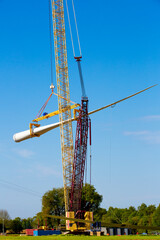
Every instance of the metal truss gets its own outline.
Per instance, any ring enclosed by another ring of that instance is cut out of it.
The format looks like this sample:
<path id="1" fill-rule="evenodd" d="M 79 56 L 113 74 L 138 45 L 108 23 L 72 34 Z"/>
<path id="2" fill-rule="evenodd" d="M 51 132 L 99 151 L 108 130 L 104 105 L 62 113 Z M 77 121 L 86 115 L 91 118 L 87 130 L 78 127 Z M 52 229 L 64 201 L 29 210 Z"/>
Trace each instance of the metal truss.
<path id="1" fill-rule="evenodd" d="M 76 138 L 73 165 L 73 172 L 71 189 L 70 198 L 70 211 L 74 211 L 76 215 L 77 211 L 81 211 L 81 198 L 83 183 L 85 166 L 87 150 L 88 129 L 89 124 L 88 117 L 88 98 L 84 97 L 86 98 L 82 98 L 81 107 L 81 108 L 77 122 Z"/>
<path id="2" fill-rule="evenodd" d="M 69 209 L 69 196 L 71 184 L 72 177 L 73 153 L 74 149 L 73 148 L 73 140 L 72 127 L 72 123 L 70 122 L 63 124 L 63 121 L 71 119 L 71 114 L 70 97 L 69 86 L 68 69 L 67 56 L 66 41 L 65 28 L 64 15 L 63 0 L 52 0 L 52 7 L 53 27 L 54 37 L 55 59 L 56 69 L 57 87 L 57 91 L 58 95 L 64 98 L 58 97 L 59 118 L 61 123 L 60 128 L 61 147 L 62 157 L 63 176 L 64 190 L 65 206 L 65 210 L 68 211 Z"/>

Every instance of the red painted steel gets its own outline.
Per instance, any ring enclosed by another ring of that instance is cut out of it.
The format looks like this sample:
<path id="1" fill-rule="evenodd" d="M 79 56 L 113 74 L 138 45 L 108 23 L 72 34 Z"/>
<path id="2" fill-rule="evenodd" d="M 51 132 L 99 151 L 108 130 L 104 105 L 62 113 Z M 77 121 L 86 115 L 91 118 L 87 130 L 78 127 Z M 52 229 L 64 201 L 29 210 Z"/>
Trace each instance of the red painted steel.
<path id="1" fill-rule="evenodd" d="M 79 114 L 79 116 L 77 122 L 76 136 L 75 143 L 75 147 L 73 165 L 73 171 L 71 188 L 70 197 L 70 211 L 74 211 L 76 213 L 75 214 L 81 210 L 81 199 L 83 183 L 84 178 L 84 174 L 86 158 L 87 149 L 88 131 L 89 124 L 88 115 L 88 99 L 87 97 L 83 97 L 81 103 L 81 108 Z"/>

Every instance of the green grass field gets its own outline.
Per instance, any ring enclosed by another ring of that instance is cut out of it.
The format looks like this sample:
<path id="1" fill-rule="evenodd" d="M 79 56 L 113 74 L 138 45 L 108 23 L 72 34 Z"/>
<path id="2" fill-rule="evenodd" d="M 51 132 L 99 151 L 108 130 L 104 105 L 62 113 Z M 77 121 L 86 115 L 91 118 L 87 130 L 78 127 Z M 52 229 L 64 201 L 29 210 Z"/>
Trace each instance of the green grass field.
<path id="1" fill-rule="evenodd" d="M 56 236 L 52 235 L 54 236 L 41 236 L 37 237 L 27 236 L 0 236 L 0 240 L 83 240 L 84 239 L 89 240 L 87 239 L 94 240 L 102 240 L 106 239 L 111 240 L 119 240 L 117 239 L 124 240 L 150 240 L 155 239 L 160 240 L 160 236 L 142 236 L 138 235 L 130 236 L 103 236 L 99 237 L 95 236 L 67 236 L 59 235 L 61 236 Z"/>

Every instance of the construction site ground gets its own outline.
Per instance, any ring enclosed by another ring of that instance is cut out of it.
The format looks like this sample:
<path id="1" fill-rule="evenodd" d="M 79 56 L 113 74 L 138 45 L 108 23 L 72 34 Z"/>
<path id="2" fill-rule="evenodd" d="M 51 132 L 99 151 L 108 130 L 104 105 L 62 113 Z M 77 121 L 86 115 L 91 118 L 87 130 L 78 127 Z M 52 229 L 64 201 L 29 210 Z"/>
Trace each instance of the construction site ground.
<path id="1" fill-rule="evenodd" d="M 155 239 L 160 240 L 160 235 L 151 235 L 143 236 L 139 235 L 121 236 L 103 236 L 99 237 L 95 236 L 73 236 L 68 235 L 64 236 L 65 235 L 53 236 L 38 236 L 40 237 L 32 236 L 27 236 L 13 235 L 11 236 L 0 236 L 0 240 L 39 240 L 37 239 L 44 240 L 76 240 L 91 239 L 104 240 L 102 239 L 114 240 L 118 239 L 123 240 L 150 240 Z"/>

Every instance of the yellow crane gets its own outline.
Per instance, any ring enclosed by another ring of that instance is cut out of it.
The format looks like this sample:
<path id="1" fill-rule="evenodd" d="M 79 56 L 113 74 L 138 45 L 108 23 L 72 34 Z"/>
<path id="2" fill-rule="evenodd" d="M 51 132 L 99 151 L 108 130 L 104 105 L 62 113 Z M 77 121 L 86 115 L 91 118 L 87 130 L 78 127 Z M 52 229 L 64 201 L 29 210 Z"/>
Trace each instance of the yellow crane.
<path id="1" fill-rule="evenodd" d="M 66 39 L 65 28 L 64 13 L 63 0 L 51 0 L 52 8 L 53 27 L 54 39 L 55 59 L 56 69 L 57 89 L 58 97 L 59 119 L 61 124 L 60 127 L 61 149 L 62 157 L 63 176 L 64 190 L 65 206 L 65 210 L 68 211 L 69 209 L 69 194 L 71 185 L 72 177 L 72 167 L 74 150 L 73 145 L 72 122 L 70 121 L 66 124 L 62 124 L 66 120 L 71 119 L 71 114 L 70 93 L 69 86 L 68 67 L 67 58 Z"/>
<path id="2" fill-rule="evenodd" d="M 40 115 L 32 121 L 36 123 L 30 123 L 30 129 L 23 132 L 18 133 L 13 136 L 14 141 L 18 142 L 34 137 L 39 137 L 43 134 L 55 128 L 60 127 L 61 148 L 62 157 L 63 177 L 64 190 L 65 210 L 66 213 L 70 213 L 66 216 L 69 218 L 65 218 L 68 222 L 68 229 L 73 230 L 77 229 L 75 218 L 75 212 L 70 209 L 70 200 L 71 186 L 73 186 L 73 173 L 75 170 L 73 166 L 74 154 L 73 140 L 72 127 L 72 121 L 78 120 L 81 124 L 81 119 L 87 116 L 107 108 L 115 105 L 139 94 L 157 85 L 154 85 L 120 100 L 90 112 L 86 111 L 86 112 L 79 110 L 81 109 L 75 110 L 74 108 L 81 106 L 75 103 L 71 105 L 70 95 L 69 86 L 68 67 L 67 58 L 66 39 L 65 28 L 64 13 L 63 0 L 50 0 L 52 8 L 53 32 L 54 39 L 55 59 L 56 70 L 57 90 L 57 94 L 53 92 L 54 85 L 52 83 L 51 86 L 52 92 L 48 99 L 40 111 L 40 114 L 44 109 L 52 94 L 58 95 L 58 110 L 52 113 L 46 114 L 40 117 Z M 44 119 L 49 118 L 59 114 L 59 122 L 54 124 L 49 125 L 40 127 L 40 126 L 37 122 Z M 86 215 L 86 225 L 88 230 L 90 227 L 90 223 L 93 222 L 93 214 L 89 212 L 85 212 L 90 215 Z M 75 58 L 78 62 L 78 66 L 80 70 L 80 76 L 82 84 L 82 91 L 83 89 L 83 80 L 81 75 L 80 62 L 80 57 Z M 72 119 L 71 113 L 71 109 L 74 109 L 74 116 Z M 83 100 L 87 102 L 86 97 Z M 71 224 L 76 226 L 70 227 Z M 87 141 L 85 142 L 86 146 L 87 146 Z M 80 112 L 79 116 L 76 115 Z M 81 141 L 79 145 L 82 145 Z M 80 134 L 80 139 L 82 136 Z"/>

